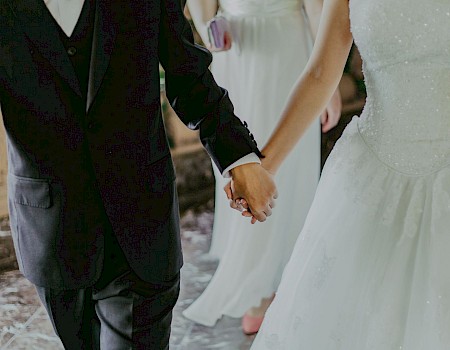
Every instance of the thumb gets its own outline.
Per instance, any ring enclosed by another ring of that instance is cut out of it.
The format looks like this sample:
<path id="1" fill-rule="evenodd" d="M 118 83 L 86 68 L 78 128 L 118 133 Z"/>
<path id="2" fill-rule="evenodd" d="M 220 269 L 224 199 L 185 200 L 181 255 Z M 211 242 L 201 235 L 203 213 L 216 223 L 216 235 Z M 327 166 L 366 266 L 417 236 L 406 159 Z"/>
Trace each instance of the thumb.
<path id="1" fill-rule="evenodd" d="M 232 37 L 231 35 L 227 30 L 224 34 L 224 50 L 229 50 L 231 48 L 232 44 Z"/>

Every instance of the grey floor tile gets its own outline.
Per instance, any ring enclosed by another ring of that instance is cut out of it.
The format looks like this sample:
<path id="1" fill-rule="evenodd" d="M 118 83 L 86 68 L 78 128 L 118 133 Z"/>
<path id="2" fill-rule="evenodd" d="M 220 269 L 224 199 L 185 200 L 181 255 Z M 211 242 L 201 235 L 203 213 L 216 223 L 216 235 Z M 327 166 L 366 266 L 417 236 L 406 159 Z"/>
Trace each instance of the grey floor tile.
<path id="1" fill-rule="evenodd" d="M 206 253 L 209 248 L 213 216 L 211 211 L 200 213 L 188 212 L 182 219 L 182 239 L 185 264 L 181 273 L 181 291 L 178 303 L 174 309 L 171 340 L 171 350 L 246 350 L 250 348 L 253 337 L 248 337 L 243 334 L 240 328 L 240 320 L 226 317 L 220 320 L 215 327 L 203 327 L 183 317 L 182 313 L 201 293 L 209 282 L 217 266 L 217 261 L 209 257 Z M 33 286 L 17 271 L 0 274 L 0 350 L 62 350 L 62 345 L 54 333 L 50 322 L 43 307 L 41 306 Z"/>
<path id="2" fill-rule="evenodd" d="M 63 347 L 60 341 L 56 336 L 48 319 L 45 309 L 41 306 L 37 311 L 28 321 L 25 328 L 18 334 L 14 336 L 9 343 L 5 346 L 4 350 L 63 350 Z"/>
<path id="3" fill-rule="evenodd" d="M 6 273 L 0 274 L 0 350 L 13 339 L 12 338 L 23 332 L 28 321 L 36 312 L 40 308 L 40 303 L 36 295 L 35 290 L 31 283 L 24 279 L 20 272 L 16 271 L 12 271 Z"/>

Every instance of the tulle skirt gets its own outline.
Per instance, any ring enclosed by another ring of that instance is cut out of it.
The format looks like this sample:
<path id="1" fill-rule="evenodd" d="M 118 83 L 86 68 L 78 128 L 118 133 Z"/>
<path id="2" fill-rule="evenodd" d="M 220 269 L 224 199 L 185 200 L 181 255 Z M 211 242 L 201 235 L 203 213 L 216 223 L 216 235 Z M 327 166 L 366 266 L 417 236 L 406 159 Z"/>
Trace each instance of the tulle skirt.
<path id="1" fill-rule="evenodd" d="M 381 162 L 365 143 L 358 130 L 358 118 L 354 118 L 337 144 L 325 166 L 314 201 L 291 258 L 285 270 L 279 290 L 252 348 L 256 350 L 274 349 L 279 350 L 305 349 L 324 350 L 450 350 L 450 276 L 447 263 L 450 263 L 450 168 L 446 167 L 430 175 L 411 176 L 400 173 Z"/>
<path id="2" fill-rule="evenodd" d="M 214 228 L 210 255 L 221 258 L 218 269 L 206 290 L 183 315 L 197 322 L 211 326 L 223 315 L 241 317 L 250 307 L 259 305 L 262 298 L 269 297 L 276 291 L 284 268 L 289 258 L 312 201 L 318 182 L 320 167 L 320 131 L 318 120 L 300 142 L 279 171 L 276 181 L 279 193 L 276 210 L 266 223 L 252 225 L 237 212 L 230 209 L 222 188 L 227 182 L 215 169 L 217 185 Z M 307 61 L 311 45 L 308 27 L 302 13 L 295 11 L 287 15 L 270 17 L 229 17 L 234 31 L 239 37 L 239 44 L 234 46 L 231 51 L 214 54 L 212 70 L 217 82 L 228 90 L 237 115 L 247 122 L 259 145 L 263 146 L 277 124 L 292 87 L 300 75 Z"/>

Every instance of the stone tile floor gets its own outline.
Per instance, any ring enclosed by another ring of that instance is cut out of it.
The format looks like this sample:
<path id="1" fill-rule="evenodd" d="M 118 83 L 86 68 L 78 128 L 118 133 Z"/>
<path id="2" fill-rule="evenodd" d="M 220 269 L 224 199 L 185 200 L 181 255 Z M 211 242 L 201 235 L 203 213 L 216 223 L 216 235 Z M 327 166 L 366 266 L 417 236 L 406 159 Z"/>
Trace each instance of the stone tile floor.
<path id="1" fill-rule="evenodd" d="M 185 262 L 181 276 L 181 292 L 179 300 L 174 310 L 174 318 L 172 326 L 171 350 L 246 350 L 250 348 L 253 338 L 242 335 L 240 327 L 240 320 L 226 317 L 220 320 L 215 328 L 203 327 L 184 318 L 181 313 L 204 289 L 214 273 L 217 263 L 206 255 L 209 245 L 213 214 L 209 210 L 199 213 L 187 212 L 182 219 L 182 233 Z M 62 350 L 62 345 L 54 334 L 49 320 L 35 293 L 33 286 L 17 271 L 11 271 L 0 275 L 0 350 Z"/>

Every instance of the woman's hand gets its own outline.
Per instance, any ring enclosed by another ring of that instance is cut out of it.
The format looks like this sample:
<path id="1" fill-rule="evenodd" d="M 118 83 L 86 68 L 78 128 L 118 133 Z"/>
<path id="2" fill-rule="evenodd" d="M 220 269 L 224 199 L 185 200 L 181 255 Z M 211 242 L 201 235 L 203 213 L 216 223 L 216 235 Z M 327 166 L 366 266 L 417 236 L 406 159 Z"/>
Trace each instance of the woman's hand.
<path id="1" fill-rule="evenodd" d="M 325 110 L 321 116 L 322 132 L 326 133 L 335 127 L 338 123 L 340 119 L 342 110 L 342 102 L 340 94 L 339 89 L 336 90 L 329 101 Z"/>

